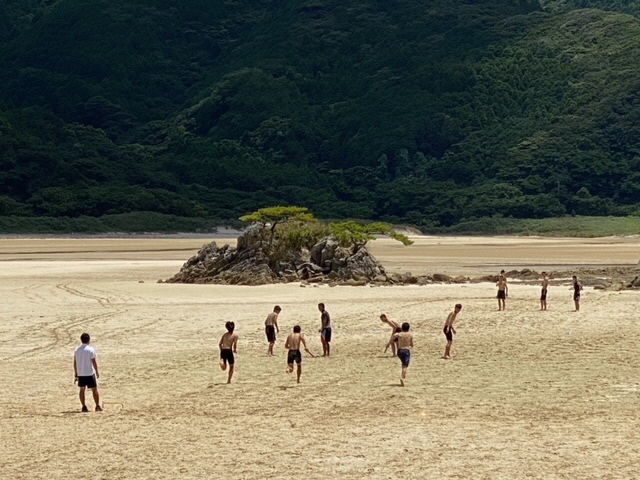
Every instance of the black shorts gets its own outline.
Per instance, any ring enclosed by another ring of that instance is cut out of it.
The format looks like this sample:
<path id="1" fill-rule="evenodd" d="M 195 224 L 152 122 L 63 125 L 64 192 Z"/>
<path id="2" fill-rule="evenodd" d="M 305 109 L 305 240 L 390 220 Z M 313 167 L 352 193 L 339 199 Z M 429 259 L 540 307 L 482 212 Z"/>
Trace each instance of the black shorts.
<path id="1" fill-rule="evenodd" d="M 269 343 L 275 343 L 276 339 L 276 333 L 275 326 L 271 325 L 267 325 L 266 327 L 265 325 L 265 331 L 267 339 Z"/>
<path id="2" fill-rule="evenodd" d="M 321 337 L 322 341 L 326 343 L 330 343 L 331 341 L 331 336 L 332 332 L 331 327 L 327 327 L 322 330 Z"/>
<path id="3" fill-rule="evenodd" d="M 302 358 L 300 350 L 289 350 L 288 352 L 287 363 L 289 364 L 293 364 L 294 362 L 300 364 L 302 360 Z"/>
<path id="4" fill-rule="evenodd" d="M 497 294 L 497 298 L 501 300 L 505 300 L 506 298 L 506 291 L 502 290 L 498 290 Z"/>
<path id="5" fill-rule="evenodd" d="M 578 292 L 576 295 L 575 293 L 573 297 L 574 301 L 579 301 L 580 299 L 580 295 Z"/>
<path id="6" fill-rule="evenodd" d="M 453 332 L 451 328 L 446 326 L 443 329 L 443 333 L 444 333 L 448 342 L 452 342 L 453 340 Z"/>
<path id="7" fill-rule="evenodd" d="M 542 289 L 541 293 L 540 300 L 546 300 L 547 298 L 547 289 Z"/>
<path id="8" fill-rule="evenodd" d="M 410 362 L 411 356 L 411 351 L 407 349 L 400 349 L 397 354 L 397 355 L 400 359 L 403 367 L 408 367 Z"/>
<path id="9" fill-rule="evenodd" d="M 394 334 L 402 333 L 400 332 L 402 331 L 400 327 L 396 327 L 394 331 Z M 398 338 L 397 337 L 392 340 L 397 343 L 398 342 Z"/>
<path id="10" fill-rule="evenodd" d="M 234 355 L 232 350 L 230 349 L 221 349 L 220 353 L 220 357 L 226 365 L 227 362 L 230 365 L 234 365 L 235 361 Z"/>
<path id="11" fill-rule="evenodd" d="M 97 386 L 97 382 L 95 374 L 90 376 L 79 376 L 78 379 L 78 387 L 85 387 L 91 389 L 96 388 Z"/>

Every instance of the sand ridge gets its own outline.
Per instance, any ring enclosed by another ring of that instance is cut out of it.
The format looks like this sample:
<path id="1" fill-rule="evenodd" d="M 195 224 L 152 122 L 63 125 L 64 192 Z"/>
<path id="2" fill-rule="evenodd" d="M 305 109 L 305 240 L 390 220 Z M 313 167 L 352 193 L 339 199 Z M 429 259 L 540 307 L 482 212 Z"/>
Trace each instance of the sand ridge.
<path id="1" fill-rule="evenodd" d="M 637 292 L 602 292 L 584 289 L 581 312 L 574 313 L 569 284 L 550 287 L 548 312 L 538 312 L 539 287 L 512 283 L 506 312 L 497 312 L 494 284 L 479 284 L 390 287 L 301 287 L 296 284 L 249 287 L 156 284 L 155 280 L 172 275 L 203 240 L 112 240 L 97 246 L 87 242 L 36 245 L 13 239 L 0 242 L 0 293 L 4 299 L 0 327 L 0 469 L 3 479 L 75 478 L 79 470 L 103 479 L 164 478 L 288 479 L 298 472 L 308 479 L 475 478 L 635 478 L 639 452 L 638 403 L 640 399 Z M 426 238 L 412 251 L 382 240 L 373 244 L 374 253 L 391 270 L 419 273 L 482 274 L 511 266 L 636 264 L 639 239 L 579 240 Z M 105 413 L 81 415 L 73 381 L 72 352 L 82 331 L 90 331 L 99 356 Z M 284 338 L 294 324 L 301 324 L 314 354 L 321 352 L 317 303 L 323 300 L 332 316 L 334 339 L 331 359 L 304 356 L 302 385 L 285 372 Z M 398 387 L 400 361 L 382 353 L 390 331 L 377 317 L 381 313 L 412 324 L 416 345 L 405 389 Z M 217 368 L 217 344 L 227 319 L 235 321 L 240 338 L 234 384 L 225 386 L 226 374 Z M 463 303 L 451 362 L 441 360 L 445 342 L 441 329 L 448 313 L 456 302 Z M 276 303 L 283 307 L 275 358 L 267 358 L 263 321 Z M 84 249 L 86 256 L 78 260 L 76 251 Z"/>

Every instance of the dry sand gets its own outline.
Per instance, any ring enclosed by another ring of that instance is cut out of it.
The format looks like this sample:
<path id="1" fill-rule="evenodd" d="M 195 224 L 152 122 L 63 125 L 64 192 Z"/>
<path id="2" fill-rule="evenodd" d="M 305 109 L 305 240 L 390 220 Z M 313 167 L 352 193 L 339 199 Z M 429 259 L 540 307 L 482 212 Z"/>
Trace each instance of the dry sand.
<path id="1" fill-rule="evenodd" d="M 156 279 L 170 277 L 204 241 L 200 239 L 4 239 L 0 241 L 0 292 L 2 303 L 0 330 L 0 473 L 1 479 L 176 479 L 286 479 L 298 476 L 305 479 L 523 479 L 625 479 L 638 478 L 640 382 L 638 292 L 584 291 L 581 312 L 574 314 L 569 285 L 551 287 L 548 312 L 538 312 L 539 288 L 512 282 L 506 312 L 497 312 L 494 284 L 411 287 L 306 287 L 291 285 L 236 287 L 157 284 Z M 375 241 L 372 251 L 392 271 L 476 275 L 501 269 L 637 264 L 640 239 L 419 238 L 414 247 L 404 248 L 387 241 Z M 81 414 L 73 381 L 72 353 L 83 330 L 91 333 L 99 356 L 104 413 Z M 316 302 L 325 301 L 335 323 L 332 358 L 304 358 L 302 385 L 285 372 L 283 337 L 298 322 L 316 354 L 320 351 Z M 413 325 L 416 345 L 406 388 L 398 387 L 400 361 L 382 354 L 389 333 L 377 317 L 382 312 Z M 231 386 L 217 366 L 217 343 L 226 320 L 235 320 L 240 337 L 236 376 Z M 262 322 L 275 303 L 283 307 L 277 357 L 267 358 Z M 451 362 L 441 359 L 445 341 L 440 328 L 455 302 L 463 303 Z"/>

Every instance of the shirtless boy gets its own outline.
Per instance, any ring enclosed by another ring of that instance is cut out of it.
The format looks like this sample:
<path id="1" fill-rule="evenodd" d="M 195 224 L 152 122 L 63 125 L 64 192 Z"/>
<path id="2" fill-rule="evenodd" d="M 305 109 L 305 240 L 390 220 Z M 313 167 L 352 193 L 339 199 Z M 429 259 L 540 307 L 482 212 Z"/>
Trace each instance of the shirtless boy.
<path id="1" fill-rule="evenodd" d="M 301 327 L 297 324 L 293 329 L 293 333 L 288 336 L 285 343 L 285 347 L 288 351 L 287 360 L 289 374 L 293 372 L 294 362 L 297 363 L 297 383 L 300 383 L 302 370 L 301 365 L 302 358 L 300 350 L 300 344 L 302 344 L 306 352 L 312 355 L 307 346 L 304 336 L 301 332 Z"/>
<path id="2" fill-rule="evenodd" d="M 545 273 L 544 271 L 540 274 L 542 275 L 541 294 L 540 299 L 541 311 L 543 311 L 547 310 L 547 297 L 549 281 L 546 271 Z"/>
<path id="3" fill-rule="evenodd" d="M 276 339 L 276 333 L 279 333 L 278 318 L 279 314 L 281 311 L 281 306 L 276 305 L 271 313 L 267 317 L 265 321 L 265 331 L 268 343 L 268 349 L 267 356 L 274 356 L 273 350 Z"/>
<path id="4" fill-rule="evenodd" d="M 456 334 L 456 329 L 452 326 L 462 308 L 462 304 L 455 304 L 454 311 L 449 314 L 443 329 L 447 342 L 443 359 L 451 359 L 450 355 L 451 347 L 453 342 L 454 334 Z"/>
<path id="5" fill-rule="evenodd" d="M 401 332 L 393 335 L 394 340 L 397 340 L 397 356 L 400 358 L 402 367 L 401 374 L 400 385 L 404 387 L 407 370 L 409 366 L 411 357 L 411 350 L 413 347 L 413 335 L 409 332 L 410 328 L 410 323 L 404 322 L 401 327 Z"/>
<path id="6" fill-rule="evenodd" d="M 223 371 L 227 369 L 227 362 L 229 366 L 228 379 L 227 383 L 230 384 L 233 375 L 235 362 L 234 353 L 237 353 L 237 347 L 238 335 L 234 334 L 235 323 L 230 321 L 225 324 L 227 331 L 221 338 L 219 343 L 220 353 L 220 366 Z"/>
<path id="7" fill-rule="evenodd" d="M 580 309 L 580 300 L 581 292 L 583 288 L 582 284 L 578 280 L 577 276 L 574 275 L 572 278 L 573 280 L 573 289 L 574 291 L 573 298 L 575 306 L 575 310 L 577 313 Z"/>
<path id="8" fill-rule="evenodd" d="M 497 296 L 499 308 L 499 311 L 506 309 L 505 304 L 506 298 L 508 294 L 508 289 L 506 276 L 502 272 L 499 277 L 498 281 L 496 285 L 498 288 Z"/>
<path id="9" fill-rule="evenodd" d="M 321 328 L 319 331 L 321 334 L 321 340 L 323 348 L 323 356 L 330 356 L 330 345 L 332 332 L 331 325 L 331 321 L 329 313 L 325 308 L 324 303 L 319 303 L 318 308 L 321 313 Z"/>
<path id="10" fill-rule="evenodd" d="M 386 345 L 384 352 L 385 354 L 390 346 L 392 351 L 392 356 L 395 357 L 397 353 L 397 349 L 396 346 L 398 340 L 394 338 L 394 335 L 401 332 L 401 328 L 398 323 L 389 319 L 385 314 L 380 314 L 380 320 L 385 323 L 391 327 L 391 334 L 390 339 Z"/>

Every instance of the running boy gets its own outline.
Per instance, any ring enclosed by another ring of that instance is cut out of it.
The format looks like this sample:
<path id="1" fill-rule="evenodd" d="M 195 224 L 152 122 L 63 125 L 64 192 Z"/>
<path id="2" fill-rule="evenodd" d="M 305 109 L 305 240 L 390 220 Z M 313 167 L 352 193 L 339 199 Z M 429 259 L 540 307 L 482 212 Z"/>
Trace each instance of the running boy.
<path id="1" fill-rule="evenodd" d="M 400 325 L 396 322 L 388 319 L 385 313 L 380 315 L 380 320 L 385 323 L 391 327 L 391 334 L 390 339 L 386 345 L 384 353 L 386 353 L 390 346 L 392 350 L 392 356 L 396 357 L 397 351 L 396 345 L 398 340 L 394 338 L 394 335 L 401 332 Z"/>
<path id="2" fill-rule="evenodd" d="M 221 338 L 219 342 L 220 354 L 220 368 L 224 371 L 227 367 L 227 362 L 229 366 L 228 379 L 227 383 L 230 384 L 233 375 L 235 362 L 234 353 L 237 353 L 237 347 L 238 335 L 233 333 L 235 326 L 234 322 L 228 321 L 225 325 L 227 332 Z"/>
<path id="3" fill-rule="evenodd" d="M 268 315 L 265 321 L 265 331 L 268 343 L 268 349 L 267 356 L 274 356 L 273 350 L 276 339 L 276 333 L 279 333 L 278 320 L 279 313 L 281 312 L 281 307 L 277 305 L 273 308 L 273 312 Z"/>
<path id="4" fill-rule="evenodd" d="M 323 356 L 330 356 L 330 346 L 332 330 L 331 327 L 331 321 L 329 313 L 325 308 L 324 303 L 319 303 L 318 308 L 321 313 L 321 328 L 319 331 L 321 334 L 321 340 L 323 348 Z"/>
<path id="5" fill-rule="evenodd" d="M 462 304 L 455 304 L 454 311 L 449 314 L 443 329 L 447 342 L 443 359 L 451 359 L 450 355 L 451 347 L 453 342 L 454 334 L 456 334 L 456 329 L 452 326 L 462 308 Z"/>
<path id="6" fill-rule="evenodd" d="M 304 336 L 301 332 L 301 327 L 297 324 L 293 329 L 293 333 L 288 336 L 285 343 L 285 347 L 288 351 L 287 360 L 289 374 L 293 372 L 294 362 L 297 363 L 297 383 L 300 383 L 302 370 L 301 365 L 302 358 L 300 350 L 300 344 L 302 344 L 306 352 L 313 356 L 307 346 Z"/>
<path id="7" fill-rule="evenodd" d="M 87 333 L 83 333 L 80 338 L 83 345 L 76 348 L 74 352 L 74 369 L 75 381 L 80 389 L 79 392 L 79 397 L 82 407 L 82 412 L 89 412 L 85 402 L 85 391 L 87 387 L 92 391 L 96 412 L 102 411 L 97 383 L 99 377 L 99 373 L 96 359 L 97 357 L 95 349 L 89 345 L 91 336 Z"/>
<path id="8" fill-rule="evenodd" d="M 542 277 L 542 282 L 541 287 L 542 287 L 540 299 L 541 311 L 546 311 L 547 309 L 547 297 L 549 281 L 546 271 L 541 273 Z"/>
<path id="9" fill-rule="evenodd" d="M 407 370 L 409 366 L 411 357 L 411 350 L 413 347 L 413 337 L 411 333 L 409 333 L 410 327 L 410 323 L 404 322 L 401 327 L 401 332 L 394 334 L 393 338 L 397 341 L 397 349 L 398 347 L 397 356 L 400 358 L 402 366 L 401 374 L 400 385 L 404 386 Z"/>

